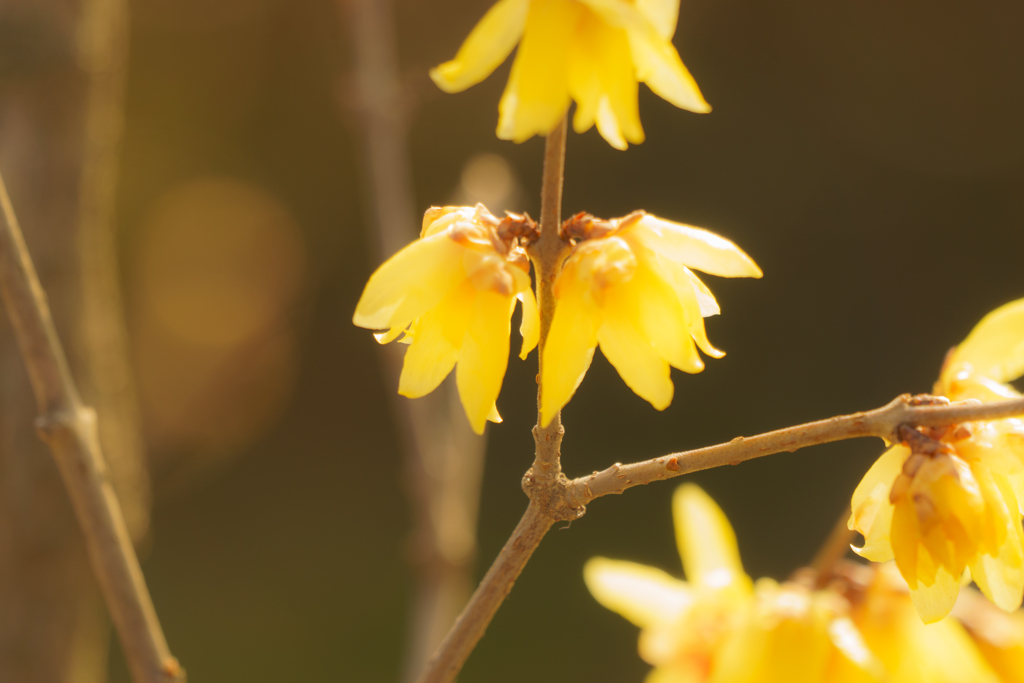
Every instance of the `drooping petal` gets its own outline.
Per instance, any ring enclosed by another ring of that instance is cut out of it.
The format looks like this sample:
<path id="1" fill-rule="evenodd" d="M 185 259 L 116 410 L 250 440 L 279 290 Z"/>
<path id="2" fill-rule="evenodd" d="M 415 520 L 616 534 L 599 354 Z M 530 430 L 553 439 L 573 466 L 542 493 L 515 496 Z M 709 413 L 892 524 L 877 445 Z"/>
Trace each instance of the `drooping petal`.
<path id="1" fill-rule="evenodd" d="M 602 95 L 599 101 L 595 120 L 600 134 L 613 148 L 620 150 L 624 150 L 628 148 L 628 144 L 619 125 L 618 119 L 610 103 L 609 95 Z"/>
<path id="2" fill-rule="evenodd" d="M 353 320 L 355 325 L 371 329 L 402 328 L 440 302 L 452 288 L 466 277 L 460 263 L 464 248 L 448 237 L 447 233 L 440 233 L 412 243 L 401 250 L 379 267 L 371 276 L 357 305 Z"/>
<path id="3" fill-rule="evenodd" d="M 567 276 L 566 286 L 562 287 L 543 353 L 541 372 L 541 404 L 542 426 L 546 426 L 570 399 L 578 387 L 590 365 L 597 342 L 596 334 L 600 321 L 600 312 L 586 294 L 587 283 Z"/>
<path id="4" fill-rule="evenodd" d="M 955 351 L 946 367 L 949 372 L 958 371 L 966 364 L 981 376 L 1000 382 L 1012 381 L 1024 375 L 1024 299 L 1020 299 L 997 308 L 984 317 Z"/>
<path id="5" fill-rule="evenodd" d="M 386 344 L 393 341 L 405 332 L 405 329 L 400 327 L 393 327 L 386 332 L 378 333 L 374 333 L 375 340 L 380 344 Z"/>
<path id="6" fill-rule="evenodd" d="M 674 391 L 669 365 L 636 327 L 636 312 L 617 296 L 613 288 L 607 295 L 606 304 L 603 308 L 604 319 L 596 334 L 602 352 L 631 390 L 660 411 L 670 406 Z"/>
<path id="7" fill-rule="evenodd" d="M 464 342 L 461 349 L 456 374 L 456 380 L 460 398 L 472 428 L 478 434 L 482 434 L 485 424 L 498 396 L 507 366 L 509 349 L 511 298 L 491 291 L 482 291 L 477 293 Z"/>
<path id="8" fill-rule="evenodd" d="M 523 340 L 520 354 L 520 358 L 525 360 L 530 351 L 537 346 L 539 339 L 539 319 L 538 308 L 534 294 L 531 289 L 526 289 L 517 296 L 522 304 L 522 317 L 520 331 Z"/>
<path id="9" fill-rule="evenodd" d="M 680 0 L 636 0 L 636 4 L 641 13 L 646 17 L 660 37 L 670 40 L 675 32 L 678 19 Z"/>
<path id="10" fill-rule="evenodd" d="M 1019 474 L 1012 474 L 1006 476 L 1007 483 L 1011 488 L 1018 503 L 1018 508 L 1021 514 L 1024 515 L 1024 473 Z"/>
<path id="11" fill-rule="evenodd" d="M 531 2 L 526 22 L 526 27 L 512 69 L 509 81 L 499 104 L 499 120 L 497 134 L 499 138 L 521 142 L 535 135 L 547 135 L 560 121 L 570 105 L 567 78 L 569 47 L 567 36 L 574 28 L 584 10 L 575 0 L 545 0 L 545 2 Z"/>
<path id="12" fill-rule="evenodd" d="M 871 467 L 858 485 L 852 497 L 851 506 L 852 512 L 848 527 L 859 532 L 865 537 L 864 547 L 853 549 L 860 555 L 875 562 L 884 562 L 893 559 L 893 552 L 890 540 L 890 530 L 892 525 L 893 507 L 889 500 L 889 493 L 893 483 L 910 453 L 909 449 L 900 444 L 887 450 Z"/>
<path id="13" fill-rule="evenodd" d="M 950 574 L 945 568 L 941 566 L 937 569 L 934 582 L 926 585 L 923 581 L 916 582 L 918 586 L 910 588 L 911 599 L 922 621 L 926 624 L 931 624 L 940 620 L 949 614 L 955 602 L 960 589 L 961 577 Z"/>
<path id="14" fill-rule="evenodd" d="M 673 276 L 673 284 L 683 309 L 691 336 L 702 351 L 713 358 L 721 358 L 725 356 L 725 352 L 718 349 L 711 344 L 707 336 L 703 318 L 709 314 L 704 312 L 709 309 L 707 299 L 715 304 L 715 315 L 718 311 L 714 298 L 700 280 L 684 266 L 672 263 L 672 268 L 677 271 Z M 662 263 L 671 263 L 662 258 Z"/>
<path id="15" fill-rule="evenodd" d="M 688 268 L 684 268 L 684 272 L 692 284 L 697 297 L 702 317 L 710 317 L 720 314 L 720 308 L 715 298 L 707 286 L 701 281 L 699 277 Z"/>
<path id="16" fill-rule="evenodd" d="M 707 113 L 711 111 L 711 107 L 703 97 L 696 82 L 681 60 L 677 51 L 671 42 L 662 39 L 649 29 L 633 28 L 628 30 L 629 42 L 638 80 L 647 84 L 654 93 L 678 107 L 697 113 Z"/>
<path id="17" fill-rule="evenodd" d="M 691 590 L 685 583 L 656 568 L 625 561 L 617 561 L 596 557 L 587 562 L 584 569 L 584 577 L 587 587 L 598 602 L 621 615 L 636 625 L 641 627 L 674 622 L 693 601 Z"/>
<path id="18" fill-rule="evenodd" d="M 709 274 L 725 277 L 762 277 L 762 271 L 750 257 L 731 241 L 707 230 L 662 219 L 648 214 L 627 229 L 650 250 L 668 259 Z"/>
<path id="19" fill-rule="evenodd" d="M 638 84 L 632 69 L 628 40 L 622 30 L 605 27 L 602 43 L 602 55 L 599 74 L 605 96 L 598 111 L 597 121 L 598 129 L 608 142 L 616 146 L 607 132 L 612 132 L 608 125 L 610 119 L 614 119 L 614 133 L 617 138 L 637 145 L 644 141 L 644 135 L 640 121 L 638 99 Z M 624 143 L 617 148 L 625 149 Z"/>
<path id="20" fill-rule="evenodd" d="M 597 65 L 599 57 L 596 45 L 588 39 L 588 32 L 578 29 L 571 35 L 568 67 L 567 72 L 569 92 L 576 105 L 573 121 L 573 130 L 578 133 L 584 133 L 594 125 L 603 94 Z M 588 18 L 593 17 L 593 13 L 587 13 Z"/>
<path id="21" fill-rule="evenodd" d="M 449 93 L 459 92 L 482 81 L 489 75 L 506 59 L 522 36 L 531 0 L 498 0 L 478 23 L 463 43 L 454 59 L 430 70 L 430 76 L 441 89 Z"/>
<path id="22" fill-rule="evenodd" d="M 458 349 L 450 343 L 444 334 L 436 310 L 424 315 L 417 327 L 419 331 L 406 351 L 399 383 L 398 394 L 411 398 L 419 398 L 433 391 L 452 370 L 458 357 Z"/>
<path id="23" fill-rule="evenodd" d="M 596 121 L 600 134 L 616 149 L 625 149 L 628 141 L 637 144 L 643 141 L 643 133 L 639 118 L 637 82 L 633 71 L 627 38 L 624 30 L 611 26 L 594 12 L 584 10 L 571 40 L 568 71 L 570 93 L 578 105 L 574 120 L 574 130 L 584 132 Z"/>
<path id="24" fill-rule="evenodd" d="M 664 278 L 664 274 L 642 263 L 636 270 L 633 279 L 628 286 L 621 289 L 620 294 L 631 299 L 627 305 L 634 309 L 639 329 L 663 359 L 674 367 L 689 373 L 701 372 L 705 367 L 696 350 L 684 309 L 672 286 Z"/>
<path id="25" fill-rule="evenodd" d="M 996 555 L 981 554 L 970 565 L 972 578 L 985 595 L 1004 611 L 1015 611 L 1020 607 L 1024 596 L 1024 531 L 1021 524 L 1017 501 L 1009 481 L 999 475 L 988 475 L 992 480 L 991 485 L 997 490 L 986 496 L 991 515 L 997 517 L 996 522 L 1002 525 L 1006 533 Z"/>
<path id="26" fill-rule="evenodd" d="M 917 515 L 912 502 L 901 500 L 893 506 L 890 539 L 894 560 L 903 578 L 912 591 L 918 587 L 919 549 L 919 535 Z"/>
<path id="27" fill-rule="evenodd" d="M 701 488 L 693 484 L 684 484 L 677 489 L 673 498 L 673 513 L 677 543 L 686 578 L 697 587 L 719 590 L 727 589 L 743 595 L 749 594 L 751 587 L 750 579 L 743 570 L 734 531 L 720 508 Z"/>
<path id="28" fill-rule="evenodd" d="M 626 29 L 637 80 L 644 82 L 658 95 L 677 106 L 698 113 L 710 112 L 711 108 L 703 98 L 696 83 L 683 64 L 670 40 L 647 17 L 641 9 L 624 0 L 580 0 L 612 26 Z"/>

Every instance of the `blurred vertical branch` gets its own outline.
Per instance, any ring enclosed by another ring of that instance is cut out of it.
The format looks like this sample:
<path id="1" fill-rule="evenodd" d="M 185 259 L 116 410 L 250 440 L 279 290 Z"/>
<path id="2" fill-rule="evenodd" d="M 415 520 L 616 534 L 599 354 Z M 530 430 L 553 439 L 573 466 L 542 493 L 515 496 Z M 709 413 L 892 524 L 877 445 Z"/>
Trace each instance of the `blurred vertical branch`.
<path id="1" fill-rule="evenodd" d="M 40 277 L 45 282 L 56 324 L 67 342 L 71 365 L 82 379 L 83 395 L 104 414 L 101 439 L 110 454 L 111 473 L 133 538 L 140 539 L 148 528 L 148 484 L 127 361 L 119 292 L 113 208 L 128 40 L 126 0 L 6 0 L 0 8 L 0 155 L 30 231 L 26 238 L 35 254 Z M 0 680 L 89 683 L 105 681 L 109 630 L 78 527 L 56 468 L 33 430 L 33 404 L 25 371 L 12 338 L 5 333 L 0 348 Z"/>
<path id="2" fill-rule="evenodd" d="M 417 582 L 402 680 L 415 681 L 425 662 L 443 638 L 466 601 L 471 588 L 470 574 L 476 550 L 476 525 L 485 440 L 473 434 L 463 414 L 451 379 L 429 396 L 411 401 L 395 394 L 402 363 L 402 350 L 394 343 L 380 349 L 407 465 L 408 485 L 414 518 L 413 557 Z M 375 248 L 372 256 L 378 264 L 417 237 L 419 224 L 407 147 L 408 122 L 399 73 L 393 2 L 389 0 L 339 0 L 342 19 L 346 22 L 354 57 L 353 98 L 358 119 L 368 202 L 372 208 Z"/>

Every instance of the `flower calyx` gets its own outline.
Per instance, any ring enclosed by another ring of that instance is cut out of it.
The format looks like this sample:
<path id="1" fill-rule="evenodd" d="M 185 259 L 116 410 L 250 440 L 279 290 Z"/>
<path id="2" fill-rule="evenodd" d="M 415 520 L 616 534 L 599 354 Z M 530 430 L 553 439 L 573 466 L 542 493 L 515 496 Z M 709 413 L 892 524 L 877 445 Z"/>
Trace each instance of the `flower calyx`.
<path id="1" fill-rule="evenodd" d="M 626 228 L 642 219 L 647 213 L 642 210 L 637 210 L 621 218 L 607 220 L 599 218 L 587 212 L 579 212 L 562 223 L 559 229 L 559 236 L 574 245 L 583 241 L 605 237 L 617 230 Z"/>

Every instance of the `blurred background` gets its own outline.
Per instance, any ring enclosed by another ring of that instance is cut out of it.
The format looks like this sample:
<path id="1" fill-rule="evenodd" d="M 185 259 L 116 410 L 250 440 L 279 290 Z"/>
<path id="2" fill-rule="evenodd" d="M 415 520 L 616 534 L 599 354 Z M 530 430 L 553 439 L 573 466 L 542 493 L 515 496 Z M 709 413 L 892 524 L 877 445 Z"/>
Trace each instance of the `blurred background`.
<path id="1" fill-rule="evenodd" d="M 372 335 L 350 324 L 355 302 L 381 254 L 370 169 L 372 112 L 367 117 L 366 50 L 397 45 L 391 108 L 399 113 L 397 158 L 408 160 L 412 238 L 423 210 L 432 204 L 486 202 L 490 209 L 539 212 L 540 138 L 516 146 L 493 135 L 509 64 L 465 94 L 443 95 L 429 82 L 427 68 L 451 57 L 491 0 L 398 0 L 380 16 L 388 41 L 372 40 L 373 23 L 343 0 L 6 0 L 0 3 L 0 164 L 84 389 L 109 425 L 103 437 L 170 645 L 195 681 L 398 681 L 405 667 L 419 563 L 414 530 L 422 519 L 403 454 L 402 400 Z M 700 116 L 676 109 L 641 87 L 641 114 L 648 141 L 622 154 L 594 132 L 569 137 L 563 212 L 618 217 L 638 208 L 716 231 L 740 244 L 765 270 L 763 281 L 707 279 L 724 312 L 707 323 L 711 341 L 730 354 L 694 377 L 675 372 L 676 400 L 661 414 L 630 392 L 600 354 L 564 416 L 563 466 L 570 475 L 883 404 L 899 393 L 929 391 L 944 355 L 990 309 L 1024 295 L 1024 6 L 1017 2 L 684 0 L 675 43 L 715 112 Z M 115 637 L 110 638 L 54 468 L 31 432 L 32 407 L 5 318 L 0 379 L 0 680 L 30 681 L 129 681 Z M 462 681 L 641 681 L 647 668 L 636 655 L 636 629 L 592 601 L 582 583 L 581 566 L 592 555 L 637 560 L 680 574 L 670 518 L 671 482 L 596 501 L 583 519 L 553 531 L 539 549 L 463 672 Z M 882 444 L 856 440 L 694 475 L 733 520 L 748 573 L 782 578 L 811 558 Z M 498 405 L 505 422 L 488 428 L 472 578 L 481 576 L 526 507 L 519 480 L 532 460 L 536 353 L 525 362 L 512 359 Z"/>

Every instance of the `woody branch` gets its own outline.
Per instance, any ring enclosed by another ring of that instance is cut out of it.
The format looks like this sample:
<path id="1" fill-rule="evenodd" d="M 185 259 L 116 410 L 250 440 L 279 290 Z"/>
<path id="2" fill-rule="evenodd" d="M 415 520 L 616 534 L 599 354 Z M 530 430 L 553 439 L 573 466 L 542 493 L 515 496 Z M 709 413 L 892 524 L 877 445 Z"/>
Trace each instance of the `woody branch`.
<path id="1" fill-rule="evenodd" d="M 618 463 L 602 471 L 573 480 L 567 494 L 572 505 L 582 506 L 601 496 L 622 493 L 629 488 L 725 465 L 732 465 L 780 452 L 791 452 L 809 446 L 862 437 L 877 437 L 893 443 L 902 441 L 901 427 L 937 427 L 982 420 L 990 420 L 1024 415 L 1024 397 L 992 403 L 967 402 L 947 405 L 924 405 L 921 398 L 904 394 L 880 408 L 803 424 L 750 437 L 738 437 L 727 443 L 668 455 L 653 459 L 624 465 Z"/>
<path id="2" fill-rule="evenodd" d="M 110 481 L 109 471 L 99 445 L 95 410 L 83 405 L 52 321 L 47 301 L 31 260 L 6 189 L 0 177 L 0 292 L 29 374 L 39 413 L 36 424 L 41 438 L 50 447 L 84 535 L 92 566 L 121 640 L 135 683 L 168 683 L 185 681 L 184 673 L 169 650 L 141 571 L 120 505 Z"/>

